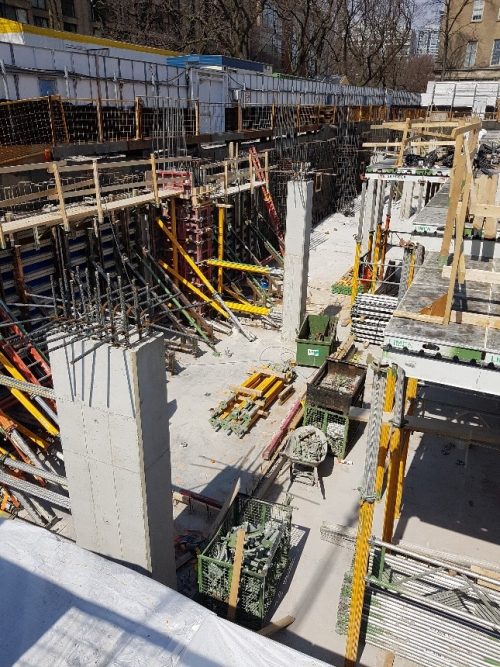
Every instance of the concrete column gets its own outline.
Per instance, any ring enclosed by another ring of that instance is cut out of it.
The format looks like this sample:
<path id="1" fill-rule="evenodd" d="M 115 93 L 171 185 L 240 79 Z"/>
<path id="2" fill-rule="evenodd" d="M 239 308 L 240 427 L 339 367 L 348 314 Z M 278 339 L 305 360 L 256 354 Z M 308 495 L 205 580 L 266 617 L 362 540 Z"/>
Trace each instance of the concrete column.
<path id="1" fill-rule="evenodd" d="M 77 545 L 126 564 L 171 587 L 176 587 L 173 527 L 169 433 L 163 336 L 156 336 L 136 343 L 127 348 L 105 344 L 73 363 L 74 359 L 95 345 L 95 341 L 87 340 L 68 345 L 51 353 L 50 357 L 73 520 Z"/>
<path id="2" fill-rule="evenodd" d="M 368 179 L 365 200 L 365 212 L 363 226 L 363 232 L 362 253 L 364 254 L 367 250 L 368 246 L 369 234 L 372 229 L 374 229 L 375 223 L 375 214 L 377 202 L 378 189 L 379 181 L 372 179 Z"/>
<path id="3" fill-rule="evenodd" d="M 415 182 L 407 180 L 403 182 L 403 186 L 401 199 L 400 212 L 401 218 L 404 219 L 411 217 L 412 213 L 412 207 Z"/>
<path id="4" fill-rule="evenodd" d="M 312 181 L 297 180 L 299 181 L 289 181 L 287 185 L 287 209 L 285 249 L 283 298 L 283 320 L 282 337 L 284 342 L 290 343 L 294 342 L 298 333 L 306 308 L 310 240 L 312 213 L 313 187 Z"/>

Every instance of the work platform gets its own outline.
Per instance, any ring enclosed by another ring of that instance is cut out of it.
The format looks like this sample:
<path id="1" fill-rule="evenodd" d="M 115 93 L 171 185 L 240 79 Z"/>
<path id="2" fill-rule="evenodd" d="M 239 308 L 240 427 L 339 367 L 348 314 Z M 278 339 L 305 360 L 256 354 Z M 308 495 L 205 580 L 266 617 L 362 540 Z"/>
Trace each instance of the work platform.
<path id="1" fill-rule="evenodd" d="M 417 377 L 423 380 L 456 387 L 500 395 L 500 329 L 493 326 L 482 326 L 479 319 L 477 325 L 455 321 L 446 325 L 418 320 L 420 313 L 439 299 L 448 290 L 449 278 L 443 276 L 443 268 L 438 265 L 438 252 L 432 252 L 427 255 L 426 259 L 385 330 L 384 341 L 384 355 L 387 360 L 403 367 L 409 376 Z M 458 321 L 460 314 L 473 308 L 475 315 L 500 316 L 500 285 L 468 280 L 463 287 L 456 286 L 452 306 Z M 494 273 L 500 271 L 500 259 L 493 259 L 487 262 L 466 257 L 466 271 L 479 270 Z"/>
<path id="2" fill-rule="evenodd" d="M 390 181 L 396 181 L 400 180 L 420 182 L 437 183 L 444 183 L 448 181 L 450 174 L 450 168 L 443 166 L 435 166 L 431 167 L 425 166 L 397 166 L 397 159 L 392 157 L 387 157 L 382 160 L 366 167 L 365 175 L 367 179 Z M 365 143 L 364 146 L 371 145 Z"/>
<path id="3" fill-rule="evenodd" d="M 444 230 L 449 203 L 449 182 L 442 184 L 442 186 L 422 210 L 415 215 L 412 221 L 413 225 L 413 232 L 416 234 L 425 234 L 442 235 Z"/>

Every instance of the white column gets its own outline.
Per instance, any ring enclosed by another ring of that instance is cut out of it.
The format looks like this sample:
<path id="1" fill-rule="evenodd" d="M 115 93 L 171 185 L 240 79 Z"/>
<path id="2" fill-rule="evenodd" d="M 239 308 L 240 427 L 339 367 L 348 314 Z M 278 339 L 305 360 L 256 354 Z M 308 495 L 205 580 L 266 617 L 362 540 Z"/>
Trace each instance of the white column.
<path id="1" fill-rule="evenodd" d="M 155 336 L 136 343 L 127 348 L 105 344 L 73 363 L 74 359 L 96 344 L 91 339 L 68 345 L 51 353 L 50 358 L 54 384 L 72 515 L 77 545 L 126 564 L 171 587 L 176 588 L 168 418 L 163 336 Z"/>
<path id="2" fill-rule="evenodd" d="M 287 188 L 287 210 L 285 248 L 283 299 L 283 318 L 282 339 L 287 343 L 295 342 L 306 308 L 310 238 L 312 214 L 313 186 L 312 181 L 297 180 L 288 182 Z"/>

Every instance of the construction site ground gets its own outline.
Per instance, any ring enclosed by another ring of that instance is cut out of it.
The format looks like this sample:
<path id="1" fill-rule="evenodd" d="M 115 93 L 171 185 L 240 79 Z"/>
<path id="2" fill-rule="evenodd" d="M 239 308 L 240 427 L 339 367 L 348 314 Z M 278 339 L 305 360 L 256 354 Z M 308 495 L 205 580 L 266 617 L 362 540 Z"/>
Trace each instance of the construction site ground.
<path id="1" fill-rule="evenodd" d="M 242 491 L 250 491 L 259 477 L 262 464 L 261 452 L 272 437 L 314 370 L 298 366 L 294 394 L 284 405 L 274 404 L 268 419 L 262 419 L 242 438 L 214 430 L 209 423 L 210 411 L 224 396 L 230 385 L 242 383 L 249 369 L 267 362 L 283 362 L 295 358 L 294 345 L 283 345 L 278 331 L 254 327 L 258 340 L 250 343 L 240 333 L 224 336 L 217 346 L 219 357 L 207 351 L 196 359 L 178 354 L 179 373 L 168 378 L 172 472 L 173 487 L 201 493 L 223 503 L 239 476 Z M 348 530 L 355 530 L 357 525 L 359 490 L 363 470 L 365 450 L 365 430 L 361 425 L 343 465 L 329 455 L 320 468 L 323 489 L 296 483 L 289 489 L 288 471 L 283 470 L 267 494 L 266 499 L 283 501 L 288 492 L 292 495 L 294 525 L 290 567 L 274 607 L 275 619 L 292 613 L 296 620 L 289 628 L 276 634 L 275 639 L 331 664 L 342 666 L 346 639 L 335 631 L 337 609 L 343 578 L 352 561 L 353 549 L 321 540 L 320 529 L 322 522 L 344 526 Z M 500 561 L 500 526 L 495 518 L 500 497 L 497 484 L 500 460 L 496 451 L 415 433 L 410 442 L 402 514 L 396 525 L 395 541 L 470 558 L 493 566 Z M 357 218 L 335 214 L 315 228 L 312 238 L 307 310 L 315 314 L 327 307 L 329 313 L 344 315 L 349 298 L 331 294 L 331 287 L 352 265 Z M 199 510 L 191 512 L 183 503 L 175 507 L 177 534 L 206 536 L 211 518 Z M 359 663 L 366 667 L 387 665 L 387 652 L 365 645 Z M 195 589 L 193 564 L 179 570 L 180 589 L 189 594 Z M 375 507 L 374 535 L 381 536 L 384 500 Z M 412 665 L 409 661 L 396 657 L 393 664 L 398 667 Z M 369 403 L 371 376 L 369 372 L 364 402 Z M 364 360 L 369 353 L 380 353 L 378 348 L 360 350 Z M 340 337 L 345 336 L 346 328 L 340 327 Z"/>

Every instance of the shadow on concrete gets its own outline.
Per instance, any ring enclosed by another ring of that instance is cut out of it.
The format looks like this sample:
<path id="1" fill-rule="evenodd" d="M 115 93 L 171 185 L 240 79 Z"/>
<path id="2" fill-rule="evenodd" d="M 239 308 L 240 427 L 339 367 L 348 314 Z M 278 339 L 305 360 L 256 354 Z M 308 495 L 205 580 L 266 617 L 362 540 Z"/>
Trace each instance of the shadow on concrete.
<path id="1" fill-rule="evenodd" d="M 172 418 L 175 413 L 177 409 L 177 401 L 178 400 L 174 399 L 167 402 L 167 415 L 169 420 Z"/>
<path id="2" fill-rule="evenodd" d="M 456 443 L 443 438 L 425 435 L 419 444 L 405 478 L 402 511 L 394 536 L 395 543 L 402 540 L 409 522 L 412 517 L 417 517 L 420 522 L 452 531 L 457 534 L 471 537 L 496 544 L 500 544 L 500 523 L 496 520 L 500 498 L 500 489 L 498 482 L 500 471 L 500 459 L 496 451 L 477 445 Z"/>

